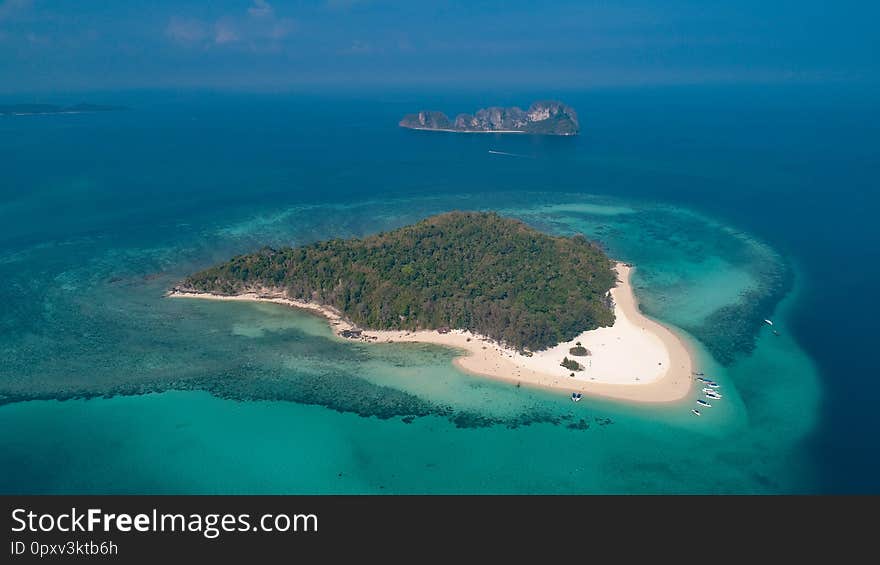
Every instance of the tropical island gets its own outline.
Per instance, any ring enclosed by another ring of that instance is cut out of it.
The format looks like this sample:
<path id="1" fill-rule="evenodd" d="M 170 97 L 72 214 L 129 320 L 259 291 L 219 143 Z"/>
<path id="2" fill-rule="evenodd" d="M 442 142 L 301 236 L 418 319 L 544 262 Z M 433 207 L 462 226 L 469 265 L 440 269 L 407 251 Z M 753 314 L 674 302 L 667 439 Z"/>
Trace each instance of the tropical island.
<path id="1" fill-rule="evenodd" d="M 422 111 L 404 116 L 399 125 L 405 128 L 423 130 L 468 133 L 522 133 L 542 135 L 578 135 L 579 125 L 576 112 L 568 105 L 555 101 L 539 101 L 534 103 L 525 111 L 517 107 L 491 107 L 479 110 L 473 114 L 459 114 L 451 121 L 445 113 L 437 111 Z"/>
<path id="2" fill-rule="evenodd" d="M 629 284 L 630 266 L 612 261 L 599 247 L 582 236 L 565 237 L 546 235 L 519 221 L 488 212 L 450 212 L 425 219 L 416 224 L 362 238 L 329 240 L 296 247 L 264 248 L 191 275 L 169 291 L 168 296 L 276 302 L 315 312 L 329 319 L 338 337 L 371 343 L 428 342 L 464 350 L 468 354 L 455 360 L 464 371 L 514 382 L 642 401 L 667 401 L 682 398 L 691 386 L 691 359 L 684 345 L 672 331 L 640 314 Z"/>
<path id="3" fill-rule="evenodd" d="M 22 104 L 0 105 L 0 115 L 36 115 L 59 114 L 71 114 L 101 112 L 124 110 L 126 108 L 119 106 L 115 106 L 91 104 L 82 103 L 74 105 L 67 106 L 51 104 Z"/>

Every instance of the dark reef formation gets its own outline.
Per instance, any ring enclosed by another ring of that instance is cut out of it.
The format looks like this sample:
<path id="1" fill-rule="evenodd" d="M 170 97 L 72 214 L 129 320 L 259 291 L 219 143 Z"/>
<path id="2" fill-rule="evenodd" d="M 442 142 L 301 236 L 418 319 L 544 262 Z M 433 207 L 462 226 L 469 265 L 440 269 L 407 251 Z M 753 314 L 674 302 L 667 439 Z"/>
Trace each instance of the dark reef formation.
<path id="1" fill-rule="evenodd" d="M 715 310 L 699 325 L 684 325 L 684 329 L 696 336 L 722 365 L 729 366 L 744 356 L 752 353 L 756 347 L 759 330 L 764 327 L 764 320 L 767 312 L 772 312 L 785 295 L 792 290 L 794 274 L 789 264 L 784 263 L 765 265 L 759 276 L 759 288 L 744 292 L 739 302 Z"/>
<path id="2" fill-rule="evenodd" d="M 385 420 L 399 417 L 404 423 L 411 424 L 417 418 L 432 416 L 446 419 L 461 429 L 501 426 L 511 429 L 538 424 L 550 424 L 556 426 L 572 419 L 571 414 L 554 414 L 539 408 L 508 417 L 493 416 L 466 410 L 457 410 L 450 406 L 429 402 L 409 393 L 393 388 L 374 384 L 364 379 L 345 374 L 298 377 L 294 379 L 284 379 L 264 369 L 247 371 L 247 378 L 241 378 L 241 367 L 219 376 L 151 383 L 130 383 L 101 392 L 87 390 L 47 393 L 0 395 L 0 406 L 11 403 L 38 400 L 54 400 L 58 401 L 140 395 L 170 391 L 204 391 L 224 399 L 236 401 L 281 401 L 320 406 L 342 413 L 352 413 L 361 417 Z M 590 425 L 568 425 L 569 430 L 588 430 Z"/>
<path id="3" fill-rule="evenodd" d="M 459 114 L 454 120 L 450 120 L 446 114 L 436 111 L 422 111 L 418 113 L 406 115 L 398 124 L 402 127 L 413 129 L 462 132 L 519 132 L 544 135 L 576 135 L 579 131 L 579 124 L 576 112 L 569 106 L 557 101 L 539 101 L 534 103 L 525 111 L 517 107 L 491 107 L 479 110 L 473 114 Z"/>

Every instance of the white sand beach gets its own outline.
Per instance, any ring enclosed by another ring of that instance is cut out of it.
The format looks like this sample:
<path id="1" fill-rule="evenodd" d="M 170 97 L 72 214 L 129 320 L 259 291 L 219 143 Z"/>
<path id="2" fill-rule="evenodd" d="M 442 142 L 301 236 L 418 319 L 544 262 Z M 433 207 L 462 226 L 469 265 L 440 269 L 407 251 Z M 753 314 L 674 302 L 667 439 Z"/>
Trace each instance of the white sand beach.
<path id="1" fill-rule="evenodd" d="M 584 332 L 572 340 L 528 356 L 498 344 L 489 338 L 461 330 L 440 333 L 436 330 L 408 331 L 385 331 L 365 330 L 355 338 L 366 342 L 383 343 L 417 342 L 438 344 L 463 350 L 465 354 L 455 359 L 455 364 L 465 372 L 515 383 L 638 402 L 669 402 L 685 398 L 693 381 L 693 362 L 685 343 L 671 330 L 640 313 L 630 282 L 632 267 L 618 262 L 619 283 L 611 292 L 615 307 L 616 320 L 613 326 Z M 167 296 L 229 300 L 262 301 L 279 303 L 310 311 L 326 317 L 334 328 L 336 334 L 357 329 L 333 308 L 287 298 L 278 293 L 266 291 L 230 296 L 221 296 L 204 293 L 171 292 Z M 559 365 L 565 357 L 578 362 L 584 370 L 571 371 Z M 590 352 L 587 356 L 573 356 L 570 351 L 578 342 Z"/>

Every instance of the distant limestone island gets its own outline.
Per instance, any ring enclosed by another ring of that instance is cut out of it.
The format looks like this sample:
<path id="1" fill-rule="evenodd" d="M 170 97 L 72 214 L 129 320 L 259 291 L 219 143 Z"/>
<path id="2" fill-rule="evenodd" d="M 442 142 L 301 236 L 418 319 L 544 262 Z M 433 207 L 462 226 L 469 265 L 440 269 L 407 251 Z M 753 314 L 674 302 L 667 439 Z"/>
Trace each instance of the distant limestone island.
<path id="1" fill-rule="evenodd" d="M 265 248 L 191 275 L 167 293 L 173 297 L 277 302 L 326 316 L 338 337 L 369 343 L 433 343 L 466 352 L 454 362 L 464 371 L 518 383 L 640 401 L 670 401 L 685 397 L 692 381 L 690 356 L 679 338 L 665 327 L 641 315 L 629 284 L 630 266 L 610 260 L 599 247 L 582 236 L 564 237 L 543 234 L 522 222 L 490 212 L 449 212 L 388 232 L 357 239 L 334 239 L 297 247 Z"/>
<path id="2" fill-rule="evenodd" d="M 49 104 L 18 104 L 4 105 L 0 104 L 0 115 L 38 115 L 92 113 L 97 112 L 118 111 L 128 109 L 121 106 L 117 106 L 90 104 L 79 104 L 68 106 Z"/>
<path id="3" fill-rule="evenodd" d="M 423 130 L 470 133 L 524 133 L 542 135 L 559 135 L 566 136 L 577 135 L 579 131 L 579 124 L 576 112 L 568 105 L 555 101 L 539 101 L 534 103 L 525 111 L 517 107 L 492 107 L 478 110 L 475 114 L 459 114 L 453 122 L 441 111 L 422 111 L 418 113 L 406 115 L 398 124 L 402 127 Z"/>

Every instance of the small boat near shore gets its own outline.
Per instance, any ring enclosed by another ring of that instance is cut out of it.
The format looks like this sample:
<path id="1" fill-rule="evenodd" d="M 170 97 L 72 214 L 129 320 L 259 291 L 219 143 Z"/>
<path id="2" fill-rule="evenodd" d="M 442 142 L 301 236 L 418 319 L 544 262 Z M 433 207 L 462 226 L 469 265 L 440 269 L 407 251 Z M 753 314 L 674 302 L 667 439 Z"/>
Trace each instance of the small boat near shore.
<path id="1" fill-rule="evenodd" d="M 717 383 L 713 381 L 709 381 L 708 383 L 707 381 L 707 386 L 714 389 L 720 388 L 720 385 Z"/>
<path id="2" fill-rule="evenodd" d="M 699 416 L 701 416 L 701 412 L 697 409 L 692 409 L 691 411 L 694 415 Z"/>
<path id="3" fill-rule="evenodd" d="M 767 325 L 772 326 L 774 325 L 772 321 L 768 319 L 765 319 L 764 321 Z"/>
<path id="4" fill-rule="evenodd" d="M 713 380 L 702 377 L 698 377 L 696 380 L 709 384 L 709 383 L 713 383 L 715 381 L 711 381 Z"/>
<path id="5" fill-rule="evenodd" d="M 571 400 L 574 402 L 578 402 L 581 400 L 582 396 L 582 394 L 580 393 L 572 393 L 571 396 Z"/>
<path id="6" fill-rule="evenodd" d="M 712 405 L 708 402 L 704 400 L 700 399 L 697 399 L 696 402 L 698 404 L 705 407 L 711 407 Z"/>
<path id="7" fill-rule="evenodd" d="M 718 400 L 719 399 L 723 398 L 722 395 L 717 393 L 713 391 L 709 392 L 704 393 L 707 398 L 714 399 Z"/>

